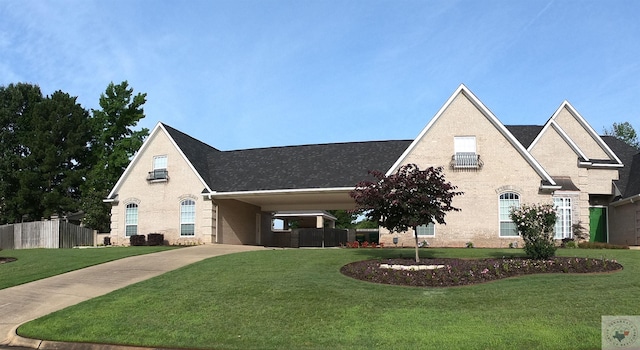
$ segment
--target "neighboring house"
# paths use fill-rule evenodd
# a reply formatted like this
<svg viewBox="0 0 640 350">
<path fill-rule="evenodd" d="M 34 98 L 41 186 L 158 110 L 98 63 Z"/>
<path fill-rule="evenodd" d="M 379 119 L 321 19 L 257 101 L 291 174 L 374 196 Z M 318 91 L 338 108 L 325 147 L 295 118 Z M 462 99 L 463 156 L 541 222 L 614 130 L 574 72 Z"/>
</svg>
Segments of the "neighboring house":
<svg viewBox="0 0 640 350">
<path fill-rule="evenodd" d="M 359 142 L 295 146 L 228 151 L 220 151 L 162 123 L 155 127 L 105 201 L 112 203 L 111 241 L 115 244 L 127 244 L 131 234 L 163 233 L 170 243 L 270 244 L 272 238 L 271 221 L 274 212 L 351 209 L 355 204 L 348 194 L 360 180 L 368 179 L 368 170 L 394 172 L 403 164 L 416 163 L 421 167 L 442 166 L 447 177 L 464 195 L 456 197 L 453 204 L 463 211 L 449 213 L 446 218 L 447 225 L 429 225 L 418 228 L 420 239 L 428 241 L 431 246 L 464 246 L 468 241 L 477 246 L 504 247 L 521 242 L 508 215 L 510 208 L 525 203 L 553 203 L 560 213 L 555 238 L 571 238 L 576 223 L 591 231 L 591 240 L 637 244 L 636 238 L 640 233 L 638 205 L 640 162 L 637 150 L 611 137 L 600 137 L 579 113 L 565 100 L 544 126 L 505 126 L 462 84 L 414 140 Z M 413 245 L 413 232 L 391 233 L 381 230 L 380 242 L 391 244 L 396 236 L 400 245 Z"/>
</svg>

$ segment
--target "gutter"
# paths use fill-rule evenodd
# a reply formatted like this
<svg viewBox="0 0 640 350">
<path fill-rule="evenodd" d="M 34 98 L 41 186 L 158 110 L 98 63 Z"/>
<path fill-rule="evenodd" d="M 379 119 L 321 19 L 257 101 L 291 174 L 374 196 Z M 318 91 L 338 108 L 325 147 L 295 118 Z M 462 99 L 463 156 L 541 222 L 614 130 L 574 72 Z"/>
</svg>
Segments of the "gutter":
<svg viewBox="0 0 640 350">
<path fill-rule="evenodd" d="M 581 161 L 578 163 L 579 167 L 586 168 L 621 168 L 625 166 L 622 164 L 609 164 L 597 163 Z"/>
<path fill-rule="evenodd" d="M 277 194 L 303 194 L 314 193 L 337 192 L 345 192 L 350 191 L 354 189 L 354 187 L 336 187 L 332 188 L 315 188 L 293 189 L 264 190 L 243 191 L 223 192 L 211 192 L 204 195 L 209 195 L 214 198 L 218 198 L 240 196 L 270 195 Z"/>
<path fill-rule="evenodd" d="M 612 206 L 616 207 L 630 203 L 640 202 L 640 194 L 636 194 L 636 195 L 617 201 L 610 204 Z"/>
<path fill-rule="evenodd" d="M 538 188 L 541 190 L 547 190 L 552 191 L 559 190 L 563 187 L 562 186 L 554 185 L 542 185 Z"/>
</svg>

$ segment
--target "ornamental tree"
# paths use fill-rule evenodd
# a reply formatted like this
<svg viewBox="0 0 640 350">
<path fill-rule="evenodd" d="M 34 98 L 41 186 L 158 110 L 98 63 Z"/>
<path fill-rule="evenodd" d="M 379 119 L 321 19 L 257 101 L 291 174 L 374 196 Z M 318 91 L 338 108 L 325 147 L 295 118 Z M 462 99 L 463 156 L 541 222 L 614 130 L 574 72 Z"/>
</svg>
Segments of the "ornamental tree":
<svg viewBox="0 0 640 350">
<path fill-rule="evenodd" d="M 461 210 L 452 206 L 453 197 L 464 193 L 455 191 L 457 187 L 446 181 L 441 167 L 430 167 L 421 171 L 416 164 L 408 164 L 399 168 L 397 172 L 387 176 L 379 171 L 368 171 L 377 181 L 363 181 L 357 184 L 355 189 L 349 195 L 355 200 L 357 209 L 363 211 L 368 219 L 391 231 L 400 232 L 413 228 L 415 237 L 416 261 L 419 263 L 417 226 L 435 223 L 446 224 L 444 219 L 447 212 Z"/>
</svg>

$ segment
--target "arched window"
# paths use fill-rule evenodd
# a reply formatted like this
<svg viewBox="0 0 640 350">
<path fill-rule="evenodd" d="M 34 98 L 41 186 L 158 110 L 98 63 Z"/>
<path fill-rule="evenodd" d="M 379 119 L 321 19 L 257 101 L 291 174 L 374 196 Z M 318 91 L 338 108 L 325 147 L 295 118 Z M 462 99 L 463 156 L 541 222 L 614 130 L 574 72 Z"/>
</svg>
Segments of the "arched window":
<svg viewBox="0 0 640 350">
<path fill-rule="evenodd" d="M 138 235 L 138 205 L 135 203 L 130 203 L 126 205 L 125 214 L 125 235 L 127 236 Z"/>
<path fill-rule="evenodd" d="M 195 201 L 189 199 L 185 199 L 180 204 L 180 236 L 195 236 Z"/>
<path fill-rule="evenodd" d="M 512 221 L 510 217 L 510 210 L 515 207 L 516 208 L 520 207 L 520 203 L 519 194 L 512 192 L 504 192 L 499 197 L 499 233 L 500 237 L 506 237 L 519 236 L 515 225 Z"/>
</svg>

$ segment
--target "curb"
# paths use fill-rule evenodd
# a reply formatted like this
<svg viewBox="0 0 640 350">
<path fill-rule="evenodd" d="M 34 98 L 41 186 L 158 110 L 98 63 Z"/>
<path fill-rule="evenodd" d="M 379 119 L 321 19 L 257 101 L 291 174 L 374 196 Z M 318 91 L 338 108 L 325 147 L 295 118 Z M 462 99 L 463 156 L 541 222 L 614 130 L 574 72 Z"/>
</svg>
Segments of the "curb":
<svg viewBox="0 0 640 350">
<path fill-rule="evenodd" d="M 9 335 L 7 345 L 11 347 L 16 347 L 29 348 L 41 350 L 172 350 L 167 348 L 155 348 L 135 346 L 118 345 L 108 344 L 82 343 L 65 342 L 34 339 L 23 337 L 17 334 L 17 328 L 21 325 L 18 325 L 12 329 Z"/>
</svg>

